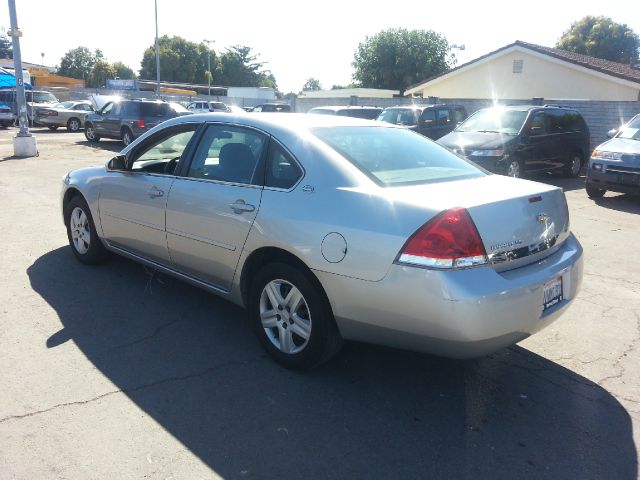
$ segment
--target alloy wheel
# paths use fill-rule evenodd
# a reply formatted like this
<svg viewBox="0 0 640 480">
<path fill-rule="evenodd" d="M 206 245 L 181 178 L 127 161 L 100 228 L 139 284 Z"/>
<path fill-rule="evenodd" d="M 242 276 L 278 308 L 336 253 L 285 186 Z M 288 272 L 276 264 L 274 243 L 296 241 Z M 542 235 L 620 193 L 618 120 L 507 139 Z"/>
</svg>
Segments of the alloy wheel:
<svg viewBox="0 0 640 480">
<path fill-rule="evenodd" d="M 78 121 L 74 119 L 73 119 L 69 121 L 69 130 L 73 132 L 75 132 L 79 130 L 80 126 Z"/>
<path fill-rule="evenodd" d="M 85 134 L 88 139 L 90 140 L 94 140 L 95 138 L 95 131 L 93 127 L 94 126 L 88 125 L 90 126 L 86 126 L 85 130 Z"/>
<path fill-rule="evenodd" d="M 578 176 L 581 169 L 581 158 L 577 155 L 572 158 L 571 169 L 571 175 L 574 176 Z"/>
<path fill-rule="evenodd" d="M 521 176 L 520 168 L 520 164 L 519 162 L 514 160 L 509 164 L 507 172 L 507 176 L 511 177 L 518 178 Z"/>
<path fill-rule="evenodd" d="M 299 289 L 286 280 L 276 279 L 266 284 L 262 291 L 260 298 L 260 317 L 263 329 L 267 337 L 276 348 L 285 354 L 295 354 L 301 352 L 307 345 L 311 336 L 312 321 L 308 304 Z"/>
<path fill-rule="evenodd" d="M 73 209 L 70 218 L 70 229 L 74 247 L 79 254 L 86 254 L 88 251 L 90 246 L 91 236 L 89 222 L 88 218 L 84 211 L 79 206 Z"/>
</svg>

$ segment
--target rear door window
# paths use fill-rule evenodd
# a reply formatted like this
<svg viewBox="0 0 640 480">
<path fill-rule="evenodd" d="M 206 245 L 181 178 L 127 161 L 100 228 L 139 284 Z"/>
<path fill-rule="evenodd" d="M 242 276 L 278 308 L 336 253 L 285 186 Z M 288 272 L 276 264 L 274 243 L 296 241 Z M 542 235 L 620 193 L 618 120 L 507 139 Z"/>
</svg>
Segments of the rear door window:
<svg viewBox="0 0 640 480">
<path fill-rule="evenodd" d="M 425 109 L 422 113 L 420 120 L 426 124 L 428 126 L 434 125 L 436 120 L 436 111 L 432 109 Z"/>
<path fill-rule="evenodd" d="M 448 109 L 438 109 L 437 112 L 438 121 L 438 125 L 448 125 L 450 124 L 452 120 L 451 121 L 450 113 Z"/>
<path fill-rule="evenodd" d="M 161 117 L 169 115 L 169 105 L 166 103 L 140 103 L 140 112 L 141 116 L 150 117 Z"/>
</svg>

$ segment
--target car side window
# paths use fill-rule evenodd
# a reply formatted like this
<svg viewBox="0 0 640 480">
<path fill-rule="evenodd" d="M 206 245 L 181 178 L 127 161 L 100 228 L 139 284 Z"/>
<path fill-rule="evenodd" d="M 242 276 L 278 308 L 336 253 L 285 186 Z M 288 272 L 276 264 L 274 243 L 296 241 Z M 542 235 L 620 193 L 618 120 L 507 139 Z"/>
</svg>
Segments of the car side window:
<svg viewBox="0 0 640 480">
<path fill-rule="evenodd" d="M 426 124 L 427 125 L 434 125 L 436 120 L 436 114 L 435 110 L 429 109 L 425 109 L 422 113 L 420 120 L 422 122 Z"/>
<path fill-rule="evenodd" d="M 196 123 L 179 127 L 168 132 L 164 132 L 160 135 L 155 137 L 139 151 L 135 151 L 130 170 L 136 172 L 142 172 L 173 175 L 181 158 L 196 130 L 197 126 Z"/>
<path fill-rule="evenodd" d="M 448 109 L 438 109 L 437 111 L 438 121 L 438 125 L 449 125 L 451 122 L 450 113 Z"/>
<path fill-rule="evenodd" d="M 455 121 L 456 123 L 460 123 L 464 121 L 465 120 L 467 116 L 465 111 L 461 108 L 455 108 L 454 113 L 453 111 Z"/>
<path fill-rule="evenodd" d="M 532 135 L 540 135 L 546 133 L 545 124 L 545 114 L 542 112 L 538 112 L 534 114 L 534 115 L 531 121 L 530 130 Z"/>
<path fill-rule="evenodd" d="M 123 110 L 122 105 L 118 103 L 119 104 L 114 104 L 114 105 L 111 111 L 110 110 L 110 115 L 120 115 L 122 110 Z"/>
<path fill-rule="evenodd" d="M 261 180 L 256 178 L 255 172 L 266 143 L 266 137 L 261 133 L 239 127 L 217 124 L 208 126 L 198 146 L 188 173 L 188 177 L 244 184 L 259 184 Z"/>
<path fill-rule="evenodd" d="M 563 123 L 563 112 L 551 110 L 546 116 L 545 114 L 547 125 L 547 133 L 563 133 L 565 130 Z"/>
<path fill-rule="evenodd" d="M 265 187 L 269 187 L 285 189 L 289 189 L 293 187 L 302 176 L 303 173 L 301 168 L 285 150 L 274 142 L 272 142 L 272 146 L 267 160 L 265 176 Z"/>
</svg>

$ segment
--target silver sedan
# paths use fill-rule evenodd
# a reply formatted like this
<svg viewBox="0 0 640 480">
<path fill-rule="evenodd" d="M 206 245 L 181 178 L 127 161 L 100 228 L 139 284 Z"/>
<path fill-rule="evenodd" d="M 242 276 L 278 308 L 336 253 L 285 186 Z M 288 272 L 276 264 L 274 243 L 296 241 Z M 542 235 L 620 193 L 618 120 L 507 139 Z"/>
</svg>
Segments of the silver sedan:
<svg viewBox="0 0 640 480">
<path fill-rule="evenodd" d="M 103 166 L 72 171 L 63 178 L 62 209 L 71 248 L 77 259 L 88 264 L 103 261 L 111 251 L 201 287 L 246 308 L 260 342 L 273 358 L 288 367 L 308 368 L 328 359 L 339 350 L 343 340 L 359 340 L 454 357 L 478 357 L 522 340 L 556 320 L 575 299 L 583 275 L 582 247 L 570 231 L 566 199 L 561 188 L 490 174 L 418 134 L 384 123 L 340 117 L 266 114 L 262 115 L 204 114 L 171 119 L 143 135 Z"/>
<path fill-rule="evenodd" d="M 68 101 L 59 103 L 46 108 L 38 108 L 35 113 L 34 124 L 45 126 L 52 130 L 55 130 L 60 127 L 66 127 L 69 132 L 76 132 L 83 128 L 86 115 L 94 111 L 92 104 L 88 101 Z"/>
</svg>

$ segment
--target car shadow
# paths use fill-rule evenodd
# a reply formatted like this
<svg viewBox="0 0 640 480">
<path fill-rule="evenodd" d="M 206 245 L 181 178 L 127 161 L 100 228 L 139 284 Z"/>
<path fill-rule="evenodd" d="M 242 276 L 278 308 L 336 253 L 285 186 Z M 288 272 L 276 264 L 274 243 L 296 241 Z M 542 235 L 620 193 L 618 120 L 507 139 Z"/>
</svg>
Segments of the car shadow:
<svg viewBox="0 0 640 480">
<path fill-rule="evenodd" d="M 620 194 L 613 192 L 607 192 L 605 196 L 601 198 L 593 199 L 598 206 L 627 213 L 637 214 L 636 215 L 640 214 L 640 195 Z"/>
<path fill-rule="evenodd" d="M 104 150 L 114 152 L 120 152 L 124 147 L 121 141 L 117 140 L 101 140 L 98 142 L 90 142 L 85 140 L 83 141 L 77 141 L 75 145 L 81 145 L 92 148 L 98 150 Z"/>
<path fill-rule="evenodd" d="M 477 361 L 456 361 L 354 343 L 348 345 L 333 361 L 307 374 L 288 371 L 268 359 L 253 336 L 243 309 L 175 279 L 157 275 L 132 262 L 114 257 L 105 265 L 90 267 L 79 264 L 67 246 L 40 256 L 27 270 L 32 288 L 58 313 L 62 326 L 45 344 L 52 349 L 71 339 L 89 360 L 126 396 L 223 478 L 531 478 L 570 479 L 595 478 L 636 479 L 638 470 L 630 416 L 615 398 L 597 384 L 517 345 Z"/>
<path fill-rule="evenodd" d="M 569 178 L 559 174 L 549 172 L 533 174 L 527 176 L 526 179 L 561 187 L 565 192 L 577 190 L 585 190 L 585 177 L 586 175 L 583 170 L 579 177 L 573 178 Z"/>
</svg>

